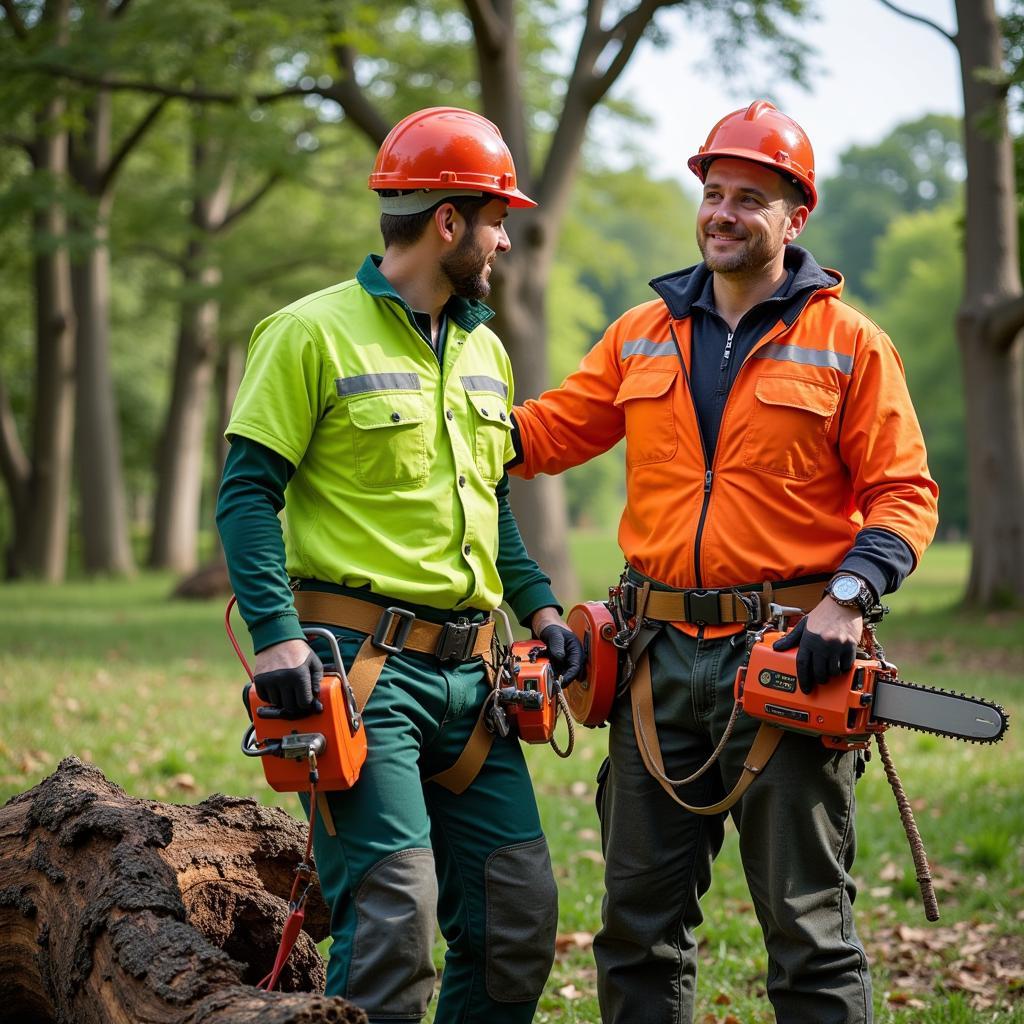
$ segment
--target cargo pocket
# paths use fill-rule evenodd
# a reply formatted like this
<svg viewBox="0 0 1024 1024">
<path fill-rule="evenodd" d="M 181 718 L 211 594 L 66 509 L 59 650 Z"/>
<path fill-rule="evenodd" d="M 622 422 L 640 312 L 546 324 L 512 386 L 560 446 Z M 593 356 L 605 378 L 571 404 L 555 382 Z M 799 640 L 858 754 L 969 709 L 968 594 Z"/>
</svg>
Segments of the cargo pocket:
<svg viewBox="0 0 1024 1024">
<path fill-rule="evenodd" d="M 613 403 L 623 411 L 625 419 L 626 455 L 627 465 L 631 467 L 670 460 L 677 453 L 678 441 L 673 405 L 672 389 L 678 373 L 674 371 L 654 370 L 639 370 L 629 373 L 623 380 Z"/>
<path fill-rule="evenodd" d="M 743 462 L 747 467 L 798 480 L 807 480 L 815 473 L 840 396 L 839 388 L 797 377 L 772 375 L 759 377 L 755 385 L 756 403 L 743 444 Z"/>
<path fill-rule="evenodd" d="M 493 487 L 502 476 L 512 424 L 503 398 L 492 392 L 471 392 L 467 390 L 467 399 L 472 410 L 473 422 L 475 463 L 484 481 Z"/>
<path fill-rule="evenodd" d="M 425 429 L 426 407 L 422 394 L 391 392 L 356 397 L 350 400 L 347 407 L 353 428 L 354 464 L 357 478 L 365 487 L 380 488 L 422 482 L 427 476 L 428 466 Z"/>
<path fill-rule="evenodd" d="M 535 840 L 498 849 L 489 856 L 485 868 L 486 912 L 486 989 L 489 996 L 499 1002 L 526 1002 L 540 997 L 553 963 L 558 914 L 557 893 L 546 839 L 542 836 Z"/>
<path fill-rule="evenodd" d="M 366 874 L 355 892 L 356 926 L 353 942 L 346 998 L 366 1010 L 371 1017 L 388 1016 L 404 1019 L 419 1019 L 425 1012 L 434 988 L 435 973 L 432 958 L 437 887 L 432 850 L 423 848 L 400 851 L 381 860 Z"/>
</svg>

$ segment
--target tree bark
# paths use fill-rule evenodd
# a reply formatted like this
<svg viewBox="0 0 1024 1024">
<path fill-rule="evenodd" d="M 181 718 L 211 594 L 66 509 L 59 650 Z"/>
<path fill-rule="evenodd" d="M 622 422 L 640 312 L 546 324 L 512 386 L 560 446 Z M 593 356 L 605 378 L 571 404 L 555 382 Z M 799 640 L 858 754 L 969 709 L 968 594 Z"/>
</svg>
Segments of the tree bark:
<svg viewBox="0 0 1024 1024">
<path fill-rule="evenodd" d="M 73 454 L 75 394 L 75 319 L 72 304 L 70 265 L 67 243 L 67 217 L 62 193 L 68 181 L 68 132 L 63 126 L 68 106 L 62 87 L 58 85 L 36 114 L 34 139 L 28 148 L 39 195 L 48 197 L 46 203 L 33 213 L 32 226 L 36 351 L 34 393 L 30 448 L 19 496 L 13 492 L 15 535 L 8 551 L 6 570 L 8 577 L 29 574 L 60 583 L 66 575 Z M 44 7 L 38 28 L 60 46 L 67 41 L 70 0 L 51 0 Z M 4 447 L 15 437 L 13 421 L 6 422 Z"/>
<path fill-rule="evenodd" d="M 1011 137 L 1007 126 L 1006 87 L 999 76 L 1003 61 L 1000 27 L 993 0 L 957 0 L 958 33 L 955 40 L 960 57 L 965 109 L 964 127 L 967 170 L 965 233 L 965 293 L 957 324 L 965 392 L 969 485 L 969 531 L 973 550 L 966 596 L 967 603 L 981 608 L 1024 604 L 1024 342 L 1018 244 L 1017 197 Z"/>
<path fill-rule="evenodd" d="M 311 890 L 303 928 L 282 977 L 282 993 L 267 993 L 252 987 L 271 968 L 285 917 L 293 870 L 304 852 L 305 826 L 283 813 L 248 800 L 216 795 L 195 806 L 177 806 L 130 798 L 95 768 L 69 756 L 53 775 L 0 808 L 0 1001 L 4 1019 L 26 1024 L 105 1024 L 112 1021 L 148 1021 L 157 1024 L 315 1024 L 319 1022 L 366 1022 L 364 1013 L 341 998 L 299 993 L 322 989 L 326 972 L 314 940 L 326 936 L 330 916 L 315 887 Z"/>
<path fill-rule="evenodd" d="M 30 507 L 28 498 L 31 469 L 30 461 L 22 446 L 14 414 L 4 382 L 0 378 L 0 474 L 7 488 L 12 514 L 12 535 L 4 552 L 4 576 L 9 579 L 21 577 L 23 570 L 21 544 L 28 534 L 29 512 Z"/>
<path fill-rule="evenodd" d="M 73 265 L 72 276 L 77 317 L 78 401 L 76 462 L 80 500 L 83 562 L 87 572 L 127 575 L 135 570 L 130 543 L 126 496 L 123 474 L 121 437 L 110 357 L 110 261 L 108 243 L 108 227 L 113 195 L 107 172 L 110 161 L 111 137 L 111 95 L 99 89 L 88 105 L 86 131 L 72 168 L 77 182 L 97 203 L 93 224 L 84 227 L 89 239 L 87 252 Z"/>
</svg>

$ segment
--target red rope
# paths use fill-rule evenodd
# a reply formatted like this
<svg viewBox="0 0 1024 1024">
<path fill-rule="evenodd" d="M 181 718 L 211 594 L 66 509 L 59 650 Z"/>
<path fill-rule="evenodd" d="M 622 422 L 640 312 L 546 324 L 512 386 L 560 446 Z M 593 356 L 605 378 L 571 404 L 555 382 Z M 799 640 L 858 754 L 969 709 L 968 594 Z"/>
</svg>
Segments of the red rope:
<svg viewBox="0 0 1024 1024">
<path fill-rule="evenodd" d="M 309 824 L 303 861 L 298 867 L 289 898 L 289 913 L 282 930 L 282 935 L 272 969 L 255 987 L 271 992 L 278 983 L 280 974 L 296 942 L 304 920 L 304 905 L 310 884 L 312 843 L 317 807 L 315 755 L 311 755 Z M 299 888 L 304 880 L 307 886 L 299 896 Z"/>
<path fill-rule="evenodd" d="M 230 619 L 232 609 L 236 603 L 236 597 L 232 595 L 227 605 L 225 612 L 225 627 L 230 641 L 234 650 L 245 670 L 251 682 L 254 678 L 253 673 L 243 653 L 232 628 Z"/>
</svg>

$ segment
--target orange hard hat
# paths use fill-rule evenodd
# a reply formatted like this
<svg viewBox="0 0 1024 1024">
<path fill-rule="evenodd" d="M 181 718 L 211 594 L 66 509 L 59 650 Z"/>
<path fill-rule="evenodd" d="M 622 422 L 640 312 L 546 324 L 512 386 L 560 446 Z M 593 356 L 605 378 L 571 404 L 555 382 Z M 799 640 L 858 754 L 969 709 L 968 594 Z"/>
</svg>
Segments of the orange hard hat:
<svg viewBox="0 0 1024 1024">
<path fill-rule="evenodd" d="M 712 129 L 700 151 L 688 160 L 689 169 L 703 182 L 709 165 L 713 159 L 727 157 L 750 160 L 769 167 L 794 181 L 806 195 L 808 209 L 812 211 L 817 202 L 813 151 L 807 135 L 796 122 L 767 101 L 759 100 L 722 118 Z"/>
<path fill-rule="evenodd" d="M 506 199 L 511 207 L 533 207 L 537 204 L 517 188 L 515 169 L 511 154 L 496 125 L 479 114 L 455 107 L 436 107 L 421 110 L 406 117 L 394 126 L 380 147 L 368 184 L 372 190 L 430 191 L 402 207 L 401 201 L 392 212 L 414 213 L 427 208 L 443 196 L 431 196 L 437 190 L 447 196 L 486 193 Z"/>
</svg>

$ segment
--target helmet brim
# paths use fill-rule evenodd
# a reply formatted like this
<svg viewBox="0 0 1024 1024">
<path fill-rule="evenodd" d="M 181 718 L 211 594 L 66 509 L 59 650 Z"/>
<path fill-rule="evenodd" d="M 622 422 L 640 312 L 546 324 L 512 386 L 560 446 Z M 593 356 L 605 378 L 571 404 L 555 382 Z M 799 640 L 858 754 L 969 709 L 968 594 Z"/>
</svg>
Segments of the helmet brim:
<svg viewBox="0 0 1024 1024">
<path fill-rule="evenodd" d="M 745 148 L 724 148 L 699 153 L 689 158 L 687 162 L 689 168 L 700 181 L 704 183 L 707 165 L 717 159 L 728 158 L 744 160 L 756 163 L 769 169 L 789 180 L 802 191 L 807 201 L 808 210 L 813 210 L 817 202 L 816 189 L 793 170 L 782 167 L 775 161 L 759 151 Z"/>
</svg>

